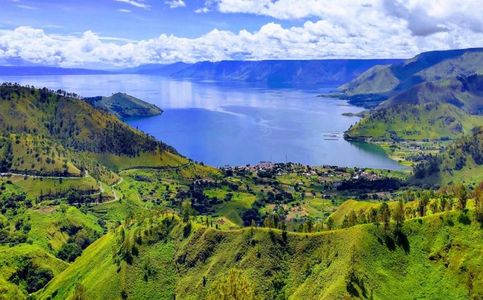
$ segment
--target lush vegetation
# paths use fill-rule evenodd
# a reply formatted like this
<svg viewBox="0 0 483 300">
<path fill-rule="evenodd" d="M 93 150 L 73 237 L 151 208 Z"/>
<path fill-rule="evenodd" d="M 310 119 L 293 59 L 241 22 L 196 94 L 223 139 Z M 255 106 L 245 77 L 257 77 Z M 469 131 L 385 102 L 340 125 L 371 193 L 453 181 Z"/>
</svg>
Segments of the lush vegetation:
<svg viewBox="0 0 483 300">
<path fill-rule="evenodd" d="M 178 155 L 173 149 L 122 123 L 118 118 L 74 95 L 5 84 L 0 90 L 0 299 L 338 299 L 342 298 L 407 299 L 421 298 L 478 299 L 483 297 L 482 257 L 483 185 L 480 171 L 483 154 L 481 129 L 462 130 L 468 134 L 455 141 L 443 141 L 435 147 L 430 140 L 416 145 L 390 142 L 383 146 L 415 166 L 413 170 L 395 171 L 325 166 L 308 166 L 292 163 L 262 163 L 258 165 L 217 169 L 193 162 Z"/>
</svg>

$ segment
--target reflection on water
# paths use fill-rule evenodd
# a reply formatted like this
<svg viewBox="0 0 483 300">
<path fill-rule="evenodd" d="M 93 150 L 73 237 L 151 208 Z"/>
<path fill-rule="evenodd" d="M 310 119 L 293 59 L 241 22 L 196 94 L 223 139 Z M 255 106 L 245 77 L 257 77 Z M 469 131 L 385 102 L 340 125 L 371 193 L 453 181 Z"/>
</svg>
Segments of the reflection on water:
<svg viewBox="0 0 483 300">
<path fill-rule="evenodd" d="M 329 165 L 352 166 L 397 169 L 401 168 L 397 163 L 387 158 L 381 149 L 373 145 L 346 142 L 342 137 L 343 132 L 352 124 L 356 122 L 358 118 L 344 117 L 342 113 L 356 113 L 362 110 L 335 99 L 316 97 L 334 87 L 311 89 L 275 88 L 233 83 L 205 83 L 173 80 L 156 76 L 134 75 L 71 75 L 69 76 L 39 76 L 5 77 L 0 80 L 70 91 L 86 96 L 107 95 L 120 91 L 125 92 L 157 105 L 165 111 L 162 115 L 153 117 L 127 120 L 129 124 L 147 132 L 173 146 L 181 153 L 193 159 L 217 166 L 253 164 L 263 160 L 278 162 L 290 161 L 313 165 Z"/>
</svg>

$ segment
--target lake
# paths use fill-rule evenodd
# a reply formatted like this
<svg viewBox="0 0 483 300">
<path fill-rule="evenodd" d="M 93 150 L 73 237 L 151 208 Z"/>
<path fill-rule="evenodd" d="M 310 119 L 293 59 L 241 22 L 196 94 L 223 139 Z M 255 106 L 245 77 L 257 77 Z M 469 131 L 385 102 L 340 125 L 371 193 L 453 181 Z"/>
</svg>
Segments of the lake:
<svg viewBox="0 0 483 300">
<path fill-rule="evenodd" d="M 58 75 L 54 76 L 32 76 L 0 77 L 0 81 L 15 82 L 54 89 L 61 89 L 87 96 L 110 95 L 116 92 L 125 92 L 148 102 L 155 104 L 165 111 L 159 116 L 126 120 L 130 125 L 148 133 L 173 146 L 182 154 L 194 160 L 215 166 L 255 164 L 261 161 L 284 162 L 298 162 L 311 165 L 327 165 L 350 166 L 392 169 L 401 169 L 400 165 L 387 157 L 381 149 L 373 145 L 348 142 L 343 139 L 343 132 L 359 119 L 355 117 L 346 117 L 341 114 L 361 112 L 362 108 L 351 106 L 341 100 L 317 96 L 334 89 L 334 87 L 302 88 L 279 87 L 272 88 L 251 84 L 180 81 L 158 76 L 136 75 Z"/>
</svg>

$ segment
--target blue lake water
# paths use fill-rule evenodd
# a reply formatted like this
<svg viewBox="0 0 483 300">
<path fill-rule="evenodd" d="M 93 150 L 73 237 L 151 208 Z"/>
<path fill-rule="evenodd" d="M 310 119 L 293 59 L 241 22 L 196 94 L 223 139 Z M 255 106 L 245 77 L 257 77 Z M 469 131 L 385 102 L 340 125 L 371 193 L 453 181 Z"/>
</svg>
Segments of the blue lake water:
<svg viewBox="0 0 483 300">
<path fill-rule="evenodd" d="M 319 87 L 315 89 L 290 88 L 284 87 L 271 88 L 248 84 L 180 81 L 158 76 L 134 75 L 64 75 L 62 76 L 32 76 L 0 77 L 0 81 L 15 82 L 54 89 L 62 89 L 85 96 L 110 95 L 116 92 L 125 92 L 158 106 L 165 111 L 159 116 L 126 120 L 131 126 L 136 127 L 175 147 L 180 153 L 197 161 L 202 161 L 213 166 L 255 164 L 261 161 L 283 162 L 288 161 L 314 165 L 332 165 L 366 167 L 392 169 L 401 169 L 400 165 L 388 158 L 379 148 L 372 145 L 347 142 L 342 137 L 344 131 L 359 118 L 342 116 L 342 113 L 359 113 L 361 108 L 348 105 L 345 101 L 317 96 L 334 88 L 332 87 Z"/>
</svg>

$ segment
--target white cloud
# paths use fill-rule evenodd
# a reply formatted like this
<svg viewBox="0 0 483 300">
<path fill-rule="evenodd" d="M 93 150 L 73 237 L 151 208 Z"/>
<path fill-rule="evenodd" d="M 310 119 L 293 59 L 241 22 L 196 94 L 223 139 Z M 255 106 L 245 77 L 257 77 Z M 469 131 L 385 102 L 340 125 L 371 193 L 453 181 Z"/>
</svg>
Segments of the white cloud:
<svg viewBox="0 0 483 300">
<path fill-rule="evenodd" d="M 125 13 L 131 13 L 131 10 L 125 9 L 119 9 L 116 11 L 120 12 Z"/>
<path fill-rule="evenodd" d="M 207 13 L 211 10 L 209 8 L 205 6 L 206 7 L 203 7 L 199 8 L 194 11 L 196 13 Z"/>
<path fill-rule="evenodd" d="M 121 38 L 101 37 L 90 31 L 78 36 L 63 36 L 48 34 L 42 30 L 28 27 L 19 27 L 13 30 L 0 30 L 0 59 L 22 59 L 30 62 L 68 66 L 132 66 L 147 63 L 166 63 L 178 61 L 192 62 L 206 60 L 253 59 L 315 59 L 338 58 L 399 58 L 410 57 L 421 52 L 438 49 L 481 47 L 483 39 L 482 26 L 476 9 L 470 0 L 455 7 L 448 4 L 454 0 L 446 0 L 447 5 L 435 6 L 440 1 L 420 0 L 409 0 L 403 3 L 386 0 L 368 0 L 362 1 L 348 0 L 327 1 L 306 0 L 300 5 L 302 1 L 288 0 L 271 1 L 267 0 L 217 0 L 218 2 L 209 2 L 203 9 L 216 9 L 226 11 L 248 11 L 252 13 L 276 16 L 280 18 L 302 18 L 301 25 L 290 27 L 283 26 L 277 22 L 271 22 L 254 31 L 242 30 L 238 32 L 225 31 L 215 29 L 196 38 L 186 38 L 163 34 L 155 38 L 138 41 L 125 40 Z M 422 8 L 423 3 L 430 6 Z"/>
<path fill-rule="evenodd" d="M 169 5 L 170 8 L 176 8 L 185 7 L 186 5 L 184 1 L 182 0 L 171 0 L 169 1 L 165 1 L 166 4 Z"/>
<path fill-rule="evenodd" d="M 114 0 L 114 1 L 128 4 L 138 8 L 142 8 L 147 9 L 151 6 L 147 4 L 140 0 L 139 1 L 133 0 Z"/>
<path fill-rule="evenodd" d="M 18 8 L 30 10 L 34 10 L 38 8 L 32 6 L 21 4 L 17 4 L 19 5 L 14 5 Z"/>
</svg>

